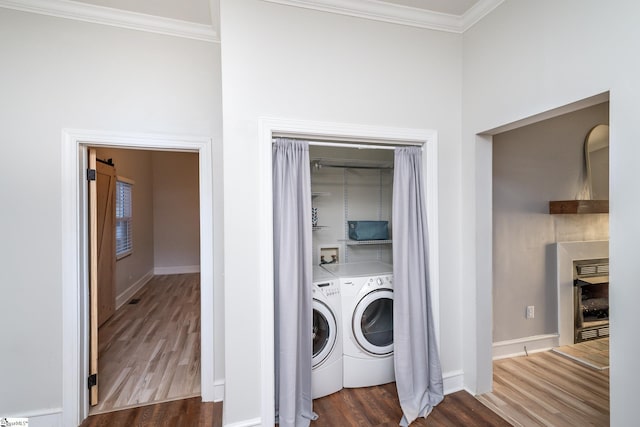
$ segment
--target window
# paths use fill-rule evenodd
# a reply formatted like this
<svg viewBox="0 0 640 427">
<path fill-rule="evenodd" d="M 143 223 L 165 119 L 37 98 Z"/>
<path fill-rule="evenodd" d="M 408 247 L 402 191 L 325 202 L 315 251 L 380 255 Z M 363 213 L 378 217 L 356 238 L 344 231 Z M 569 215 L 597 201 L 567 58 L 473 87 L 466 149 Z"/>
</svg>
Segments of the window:
<svg viewBox="0 0 640 427">
<path fill-rule="evenodd" d="M 134 181 L 121 177 L 117 177 L 116 182 L 116 198 L 115 203 L 116 215 L 116 259 L 120 259 L 132 253 L 133 246 L 132 233 L 132 192 Z"/>
</svg>

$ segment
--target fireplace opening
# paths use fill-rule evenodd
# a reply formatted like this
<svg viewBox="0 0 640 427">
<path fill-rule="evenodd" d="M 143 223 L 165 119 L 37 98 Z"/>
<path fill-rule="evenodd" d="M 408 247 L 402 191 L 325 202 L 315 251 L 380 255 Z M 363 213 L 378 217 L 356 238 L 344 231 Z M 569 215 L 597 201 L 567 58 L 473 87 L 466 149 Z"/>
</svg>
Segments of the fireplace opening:
<svg viewBox="0 0 640 427">
<path fill-rule="evenodd" d="M 609 260 L 605 259 L 598 259 L 574 261 L 574 343 L 577 343 L 609 336 Z"/>
</svg>

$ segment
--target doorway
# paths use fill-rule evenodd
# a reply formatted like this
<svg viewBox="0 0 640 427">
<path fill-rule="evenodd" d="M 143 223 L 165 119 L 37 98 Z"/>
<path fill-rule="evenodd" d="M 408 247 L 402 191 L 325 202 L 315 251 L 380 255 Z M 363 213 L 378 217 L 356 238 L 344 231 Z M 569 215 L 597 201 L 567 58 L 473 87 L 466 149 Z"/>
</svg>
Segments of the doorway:
<svg viewBox="0 0 640 427">
<path fill-rule="evenodd" d="M 97 383 L 92 390 L 90 415 L 166 401 L 200 396 L 200 290 L 198 153 L 98 147 L 90 150 L 97 153 L 97 191 L 98 207 L 107 194 L 116 200 L 99 218 L 112 217 L 109 228 L 98 226 L 98 243 L 101 235 L 110 237 L 114 244 L 109 248 L 97 251 L 97 325 L 92 325 L 89 335 L 99 341 L 90 348 L 92 373 L 96 373 Z M 102 183 L 108 179 L 100 172 L 101 166 L 110 168 L 116 182 L 113 193 Z M 111 274 L 102 274 L 106 270 L 111 270 Z M 106 210 L 98 208 L 98 214 Z"/>
<path fill-rule="evenodd" d="M 219 394 L 215 391 L 214 374 L 214 279 L 213 198 L 213 174 L 212 141 L 207 137 L 180 136 L 151 134 L 128 134 L 64 129 L 63 133 L 62 170 L 63 245 L 62 249 L 63 301 L 63 425 L 79 425 L 89 414 L 87 379 L 88 375 L 88 346 L 87 333 L 88 329 L 87 306 L 88 260 L 86 255 L 88 251 L 86 183 L 87 156 L 86 146 L 136 149 L 197 152 L 199 157 L 200 237 L 201 314 L 202 330 L 200 349 L 202 363 L 201 374 L 201 394 L 203 401 L 214 401 Z"/>
</svg>

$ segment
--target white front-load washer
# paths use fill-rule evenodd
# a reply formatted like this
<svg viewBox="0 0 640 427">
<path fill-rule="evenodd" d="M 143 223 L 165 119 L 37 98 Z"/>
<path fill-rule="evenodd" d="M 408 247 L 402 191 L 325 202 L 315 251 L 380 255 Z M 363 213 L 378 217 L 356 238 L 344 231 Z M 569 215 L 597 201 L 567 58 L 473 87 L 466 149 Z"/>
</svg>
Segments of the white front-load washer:
<svg viewBox="0 0 640 427">
<path fill-rule="evenodd" d="M 323 267 L 339 278 L 342 299 L 343 339 L 343 387 L 364 387 L 388 383 L 395 380 L 393 352 L 393 272 L 392 265 L 376 261 L 372 262 L 324 265 Z"/>
<path fill-rule="evenodd" d="M 312 357 L 312 399 L 319 398 L 336 392 L 343 388 L 343 355 L 340 284 L 337 278 L 322 268 L 315 266 L 313 273 L 313 319 L 312 340 L 313 344 Z"/>
</svg>

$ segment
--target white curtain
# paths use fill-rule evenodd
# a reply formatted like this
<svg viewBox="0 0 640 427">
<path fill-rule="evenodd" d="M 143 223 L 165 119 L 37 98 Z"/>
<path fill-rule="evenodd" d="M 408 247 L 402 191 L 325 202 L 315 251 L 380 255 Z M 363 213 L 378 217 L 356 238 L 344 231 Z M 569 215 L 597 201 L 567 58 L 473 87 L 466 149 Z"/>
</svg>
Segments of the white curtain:
<svg viewBox="0 0 640 427">
<path fill-rule="evenodd" d="M 394 356 L 396 383 L 403 416 L 400 425 L 407 426 L 418 417 L 426 417 L 443 398 L 443 384 L 441 367 L 433 325 L 429 287 L 428 244 L 427 217 L 423 198 L 424 192 L 422 173 L 422 152 L 420 147 L 400 147 L 395 150 L 394 180 L 393 189 L 393 213 L 394 309 Z"/>
<path fill-rule="evenodd" d="M 276 420 L 281 427 L 305 427 L 318 416 L 312 411 L 311 382 L 312 360 L 312 288 L 311 207 L 310 166 L 307 142 L 281 138 L 275 141 L 273 147 L 273 197 L 275 332 L 275 402 Z"/>
</svg>

